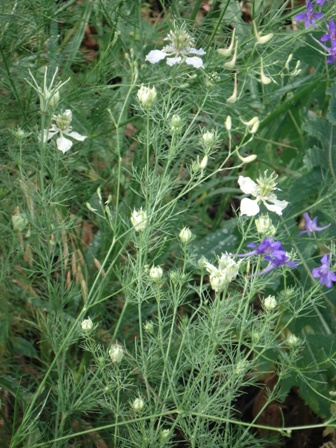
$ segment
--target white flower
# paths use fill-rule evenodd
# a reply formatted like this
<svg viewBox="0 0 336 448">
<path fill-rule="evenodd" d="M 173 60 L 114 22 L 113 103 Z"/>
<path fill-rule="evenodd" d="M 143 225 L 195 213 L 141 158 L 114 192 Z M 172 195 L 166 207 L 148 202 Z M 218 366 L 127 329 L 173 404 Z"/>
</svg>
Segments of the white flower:
<svg viewBox="0 0 336 448">
<path fill-rule="evenodd" d="M 122 360 L 124 356 L 124 352 L 123 347 L 116 343 L 117 344 L 113 344 L 109 350 L 109 355 L 112 362 L 113 363 L 120 363 Z"/>
<path fill-rule="evenodd" d="M 139 397 L 140 398 L 137 398 L 133 401 L 132 406 L 133 409 L 138 412 L 142 410 L 145 404 L 143 399 Z"/>
<path fill-rule="evenodd" d="M 163 271 L 161 267 L 159 266 L 152 266 L 150 270 L 149 275 L 150 277 L 153 282 L 159 282 L 161 279 L 163 275 Z"/>
<path fill-rule="evenodd" d="M 171 30 L 170 32 L 164 40 L 170 42 L 161 50 L 153 50 L 146 56 L 146 60 L 153 64 L 157 63 L 166 58 L 166 63 L 170 66 L 183 62 L 196 68 L 203 68 L 203 60 L 199 57 L 207 53 L 202 49 L 197 50 L 194 46 L 194 40 L 186 31 L 184 25 L 174 31 Z M 197 56 L 188 56 L 190 55 L 199 55 Z"/>
<path fill-rule="evenodd" d="M 72 146 L 73 142 L 65 137 L 63 136 L 65 135 L 79 141 L 84 141 L 88 136 L 83 136 L 76 132 L 73 132 L 70 124 L 72 120 L 72 114 L 71 110 L 66 110 L 64 113 L 53 117 L 53 119 L 56 123 L 52 124 L 51 128 L 46 132 L 44 136 L 49 140 L 56 135 L 61 135 L 56 139 L 57 148 L 65 154 Z"/>
<path fill-rule="evenodd" d="M 274 296 L 269 295 L 269 296 L 264 299 L 263 305 L 266 311 L 270 311 L 274 309 L 277 305 L 277 302 Z"/>
<path fill-rule="evenodd" d="M 157 93 L 155 86 L 152 88 L 147 87 L 142 84 L 140 88 L 137 93 L 137 97 L 139 101 L 143 108 L 147 109 L 151 108 L 154 103 L 156 99 Z"/>
<path fill-rule="evenodd" d="M 239 268 L 239 264 L 234 261 L 231 257 L 223 253 L 219 260 L 218 265 L 219 267 L 217 268 L 209 262 L 204 262 L 205 267 L 210 275 L 209 279 L 210 279 L 211 288 L 217 292 L 223 290 L 238 274 Z"/>
<path fill-rule="evenodd" d="M 83 331 L 83 332 L 87 333 L 91 331 L 93 327 L 93 323 L 90 317 L 81 322 L 81 327 Z"/>
<path fill-rule="evenodd" d="M 252 200 L 248 198 L 242 199 L 240 206 L 241 215 L 254 216 L 258 214 L 260 210 L 258 203 L 261 201 L 267 209 L 276 213 L 282 216 L 282 210 L 288 205 L 287 201 L 279 201 L 273 191 L 277 189 L 275 180 L 278 176 L 274 173 L 267 178 L 267 172 L 265 172 L 263 177 L 260 177 L 255 183 L 250 177 L 239 176 L 238 181 L 241 190 L 246 194 L 250 194 L 257 199 Z"/>
<path fill-rule="evenodd" d="M 147 213 L 141 207 L 138 211 L 134 209 L 131 216 L 131 221 L 134 228 L 137 232 L 141 232 L 141 231 L 145 230 L 147 223 Z"/>
</svg>

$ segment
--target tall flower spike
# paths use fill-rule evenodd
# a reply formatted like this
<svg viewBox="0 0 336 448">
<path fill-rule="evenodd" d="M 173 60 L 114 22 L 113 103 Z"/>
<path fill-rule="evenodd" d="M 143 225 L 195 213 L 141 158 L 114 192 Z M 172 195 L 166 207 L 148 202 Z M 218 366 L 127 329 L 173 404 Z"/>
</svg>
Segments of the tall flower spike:
<svg viewBox="0 0 336 448">
<path fill-rule="evenodd" d="M 164 40 L 169 42 L 168 45 L 164 46 L 162 50 L 154 50 L 150 51 L 145 60 L 153 64 L 157 63 L 166 58 L 166 63 L 170 66 L 183 62 L 196 68 L 203 68 L 203 60 L 198 56 L 202 56 L 207 53 L 202 48 L 198 50 L 193 46 L 195 45 L 194 40 L 186 31 L 185 26 L 181 26 L 169 32 L 167 36 Z M 196 56 L 189 56 L 191 55 L 198 55 Z"/>
<path fill-rule="evenodd" d="M 253 28 L 257 43 L 258 44 L 264 44 L 271 40 L 275 34 L 271 33 L 261 36 L 258 31 L 257 28 L 255 21 L 253 21 Z"/>
</svg>

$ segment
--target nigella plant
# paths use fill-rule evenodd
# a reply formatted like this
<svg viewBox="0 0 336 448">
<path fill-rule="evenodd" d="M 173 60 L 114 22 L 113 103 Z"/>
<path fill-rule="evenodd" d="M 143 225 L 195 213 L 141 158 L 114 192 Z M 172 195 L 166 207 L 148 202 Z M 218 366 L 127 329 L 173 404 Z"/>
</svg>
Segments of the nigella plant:
<svg viewBox="0 0 336 448">
<path fill-rule="evenodd" d="M 258 214 L 260 210 L 259 203 L 262 202 L 267 209 L 279 215 L 281 215 L 284 208 L 288 205 L 287 201 L 278 200 L 276 196 L 273 192 L 275 190 L 279 190 L 276 186 L 277 173 L 272 173 L 271 175 L 267 175 L 267 171 L 265 171 L 264 175 L 259 177 L 255 183 L 250 177 L 239 176 L 238 181 L 241 190 L 246 194 L 252 195 L 255 199 L 243 198 L 240 205 L 240 209 L 241 215 L 254 216 Z"/>
<path fill-rule="evenodd" d="M 196 68 L 203 68 L 203 60 L 198 56 L 202 56 L 206 53 L 202 48 L 198 49 L 194 48 L 195 44 L 194 40 L 186 31 L 184 26 L 177 27 L 174 31 L 170 31 L 164 40 L 168 41 L 168 45 L 164 46 L 162 50 L 151 50 L 145 59 L 154 65 L 164 59 L 166 59 L 167 64 L 170 66 L 183 62 Z M 197 56 L 190 56 L 195 55 Z"/>
<path fill-rule="evenodd" d="M 241 257 L 247 257 L 257 255 L 264 255 L 264 259 L 270 263 L 267 267 L 257 274 L 254 274 L 254 276 L 258 275 L 262 275 L 267 273 L 276 268 L 282 266 L 286 266 L 290 267 L 295 268 L 297 267 L 297 263 L 291 261 L 290 262 L 285 250 L 280 242 L 276 241 L 272 238 L 266 238 L 258 245 L 253 243 L 247 244 L 249 248 L 255 249 L 244 254 L 234 254 L 234 256 Z"/>
</svg>

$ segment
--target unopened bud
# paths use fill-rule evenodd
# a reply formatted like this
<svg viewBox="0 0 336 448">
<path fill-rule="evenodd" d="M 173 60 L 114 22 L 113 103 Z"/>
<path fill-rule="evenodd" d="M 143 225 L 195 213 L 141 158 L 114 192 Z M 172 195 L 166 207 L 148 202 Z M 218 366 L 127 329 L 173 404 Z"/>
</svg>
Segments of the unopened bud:
<svg viewBox="0 0 336 448">
<path fill-rule="evenodd" d="M 232 94 L 227 100 L 228 103 L 235 103 L 237 100 L 237 75 L 235 72 L 234 77 L 234 89 Z"/>
<path fill-rule="evenodd" d="M 51 98 L 49 102 L 51 109 L 54 110 L 57 108 L 60 99 L 60 95 L 59 91 L 56 91 Z"/>
<path fill-rule="evenodd" d="M 232 34 L 230 46 L 226 49 L 221 48 L 217 49 L 217 52 L 222 56 L 227 57 L 231 56 L 233 47 L 234 45 L 235 37 L 235 33 L 236 29 L 234 27 Z"/>
<path fill-rule="evenodd" d="M 137 398 L 133 401 L 132 406 L 133 410 L 137 411 L 135 412 L 139 412 L 143 409 L 144 405 L 145 404 L 143 399 L 139 397 L 140 398 Z"/>
<path fill-rule="evenodd" d="M 163 271 L 161 267 L 160 266 L 154 267 L 156 266 L 152 266 L 150 270 L 149 275 L 152 281 L 156 283 L 160 281 L 161 280 L 163 275 Z"/>
<path fill-rule="evenodd" d="M 164 440 L 168 438 L 169 436 L 170 431 L 167 429 L 163 429 L 161 432 L 160 436 L 161 440 Z"/>
<path fill-rule="evenodd" d="M 214 131 L 206 131 L 206 132 L 202 134 L 201 140 L 205 147 L 207 148 L 211 148 L 216 142 L 216 132 Z"/>
<path fill-rule="evenodd" d="M 252 134 L 256 133 L 259 127 L 260 123 L 259 118 L 256 116 L 251 119 L 252 120 L 246 121 L 244 121 L 244 120 L 240 118 L 243 124 L 244 124 L 248 127 L 248 131 Z"/>
<path fill-rule="evenodd" d="M 124 351 L 122 347 L 118 344 L 113 344 L 110 349 L 109 351 L 109 355 L 112 362 L 117 364 L 121 362 L 124 356 Z"/>
<path fill-rule="evenodd" d="M 238 43 L 238 39 L 237 38 L 235 45 L 234 53 L 232 58 L 231 61 L 228 62 L 224 64 L 225 67 L 229 69 L 233 69 L 234 68 L 236 64 L 237 54 Z"/>
<path fill-rule="evenodd" d="M 26 227 L 28 225 L 28 221 L 25 214 L 23 214 L 18 211 L 11 217 L 14 231 L 18 232 L 22 232 Z"/>
<path fill-rule="evenodd" d="M 293 54 L 290 54 L 288 57 L 286 62 L 285 65 L 286 70 L 289 71 L 289 64 L 293 57 Z"/>
<path fill-rule="evenodd" d="M 261 67 L 260 76 L 260 80 L 262 84 L 267 85 L 271 83 L 272 81 L 272 79 L 271 78 L 266 76 L 264 72 L 263 64 L 263 60 L 261 57 Z"/>
<path fill-rule="evenodd" d="M 180 239 L 183 244 L 188 244 L 191 240 L 193 237 L 193 235 L 191 231 L 188 227 L 185 227 L 180 231 L 179 236 Z"/>
<path fill-rule="evenodd" d="M 156 99 L 157 94 L 155 86 L 152 88 L 147 87 L 142 84 L 140 88 L 137 93 L 137 97 L 142 107 L 146 109 L 150 109 L 153 105 Z"/>
<path fill-rule="evenodd" d="M 292 334 L 287 337 L 287 342 L 288 346 L 293 347 L 293 348 L 297 346 L 299 344 L 300 340 L 300 339 L 293 334 Z"/>
<path fill-rule="evenodd" d="M 208 157 L 206 154 L 202 159 L 199 164 L 200 169 L 203 170 L 207 167 L 208 161 Z"/>
<path fill-rule="evenodd" d="M 171 128 L 172 132 L 175 132 L 181 129 L 182 125 L 182 119 L 179 115 L 175 114 L 174 114 L 171 119 Z"/>
<path fill-rule="evenodd" d="M 134 228 L 137 232 L 141 232 L 145 230 L 147 223 L 147 213 L 141 208 L 138 210 L 133 210 L 131 217 L 131 221 Z"/>
<path fill-rule="evenodd" d="M 272 223 L 272 221 L 268 214 L 259 216 L 255 221 L 255 223 L 257 230 L 257 232 L 268 237 L 270 237 L 274 236 L 276 232 L 276 228 L 275 227 Z"/>
<path fill-rule="evenodd" d="M 93 328 L 93 323 L 90 317 L 81 322 L 81 327 L 84 333 L 89 333 Z"/>
<path fill-rule="evenodd" d="M 258 32 L 255 22 L 253 20 L 253 27 L 255 36 L 258 44 L 264 44 L 271 40 L 273 38 L 274 34 L 272 33 L 267 34 L 263 36 L 261 36 Z"/>
<path fill-rule="evenodd" d="M 154 326 L 153 322 L 149 321 L 147 321 L 144 325 L 144 329 L 146 333 L 153 334 L 154 332 Z"/>
<path fill-rule="evenodd" d="M 226 120 L 225 121 L 225 127 L 228 132 L 230 132 L 232 127 L 232 121 L 231 116 L 227 116 Z"/>
<path fill-rule="evenodd" d="M 266 311 L 272 311 L 277 306 L 277 302 L 275 298 L 275 297 L 270 295 L 264 299 L 263 305 Z"/>
</svg>

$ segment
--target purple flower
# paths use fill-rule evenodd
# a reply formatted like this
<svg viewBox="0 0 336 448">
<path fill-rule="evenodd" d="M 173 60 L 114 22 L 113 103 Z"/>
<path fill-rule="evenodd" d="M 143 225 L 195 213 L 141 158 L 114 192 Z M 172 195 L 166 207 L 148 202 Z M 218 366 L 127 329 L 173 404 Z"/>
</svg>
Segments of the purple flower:
<svg viewBox="0 0 336 448">
<path fill-rule="evenodd" d="M 244 257 L 256 255 L 265 255 L 264 259 L 271 263 L 266 268 L 257 274 L 253 276 L 265 274 L 278 267 L 284 265 L 291 267 L 297 267 L 296 263 L 290 261 L 282 245 L 279 241 L 276 241 L 272 238 L 266 238 L 258 245 L 251 243 L 247 246 L 255 249 L 250 252 L 243 254 L 234 254 L 235 256 L 240 257 Z"/>
<path fill-rule="evenodd" d="M 309 237 L 311 236 L 313 232 L 318 232 L 323 230 L 329 227 L 332 224 L 326 225 L 328 226 L 319 227 L 317 226 L 317 222 L 318 218 L 316 217 L 312 219 L 310 217 L 307 211 L 303 215 L 305 219 L 305 224 L 304 222 L 305 228 L 305 230 L 300 232 L 299 231 L 299 235 L 306 233 Z"/>
<path fill-rule="evenodd" d="M 320 6 L 323 6 L 326 1 L 330 1 L 328 0 L 315 0 L 317 4 L 320 4 Z"/>
<path fill-rule="evenodd" d="M 334 46 L 336 45 L 336 27 L 335 23 L 333 19 L 331 19 L 328 25 L 328 33 L 324 34 L 321 38 L 321 42 L 325 42 L 329 40 L 331 41 L 331 45 Z"/>
<path fill-rule="evenodd" d="M 306 7 L 306 11 L 307 12 L 298 14 L 293 18 L 296 20 L 305 20 L 305 28 L 308 28 L 310 25 L 314 25 L 314 28 L 316 28 L 315 21 L 320 18 L 323 17 L 323 13 L 314 13 L 314 8 L 312 3 L 308 0 L 307 0 Z"/>
<path fill-rule="evenodd" d="M 330 257 L 330 261 L 329 258 L 329 254 L 325 254 L 321 260 L 322 265 L 318 268 L 314 268 L 312 271 L 312 274 L 314 278 L 320 278 L 320 284 L 324 284 L 329 288 L 333 287 L 332 286 L 332 282 L 336 282 L 336 274 L 330 270 L 331 258 L 331 254 Z"/>
</svg>

